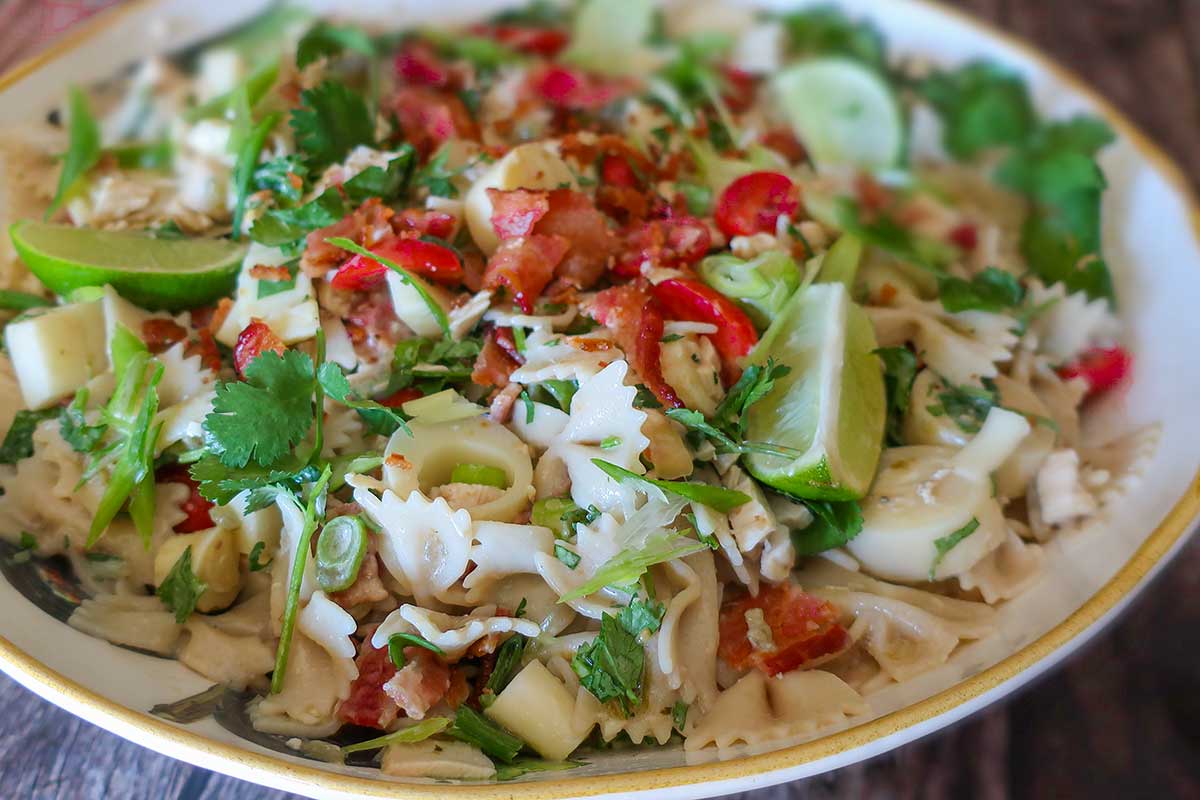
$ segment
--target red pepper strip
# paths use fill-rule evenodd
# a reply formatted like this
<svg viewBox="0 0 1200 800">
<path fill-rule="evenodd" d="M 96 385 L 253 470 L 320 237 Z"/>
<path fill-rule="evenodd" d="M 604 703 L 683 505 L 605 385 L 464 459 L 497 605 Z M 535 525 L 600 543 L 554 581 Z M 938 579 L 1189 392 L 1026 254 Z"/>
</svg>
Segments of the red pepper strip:
<svg viewBox="0 0 1200 800">
<path fill-rule="evenodd" d="M 442 285 L 455 286 L 463 281 L 463 268 L 456 253 L 449 248 L 432 242 L 409 238 L 390 238 L 373 247 L 374 252 L 397 263 L 408 271 Z M 329 283 L 336 288 L 350 290 L 365 290 L 381 284 L 388 270 L 383 264 L 361 255 L 355 255 L 340 267 Z"/>
<path fill-rule="evenodd" d="M 654 296 L 669 318 L 681 320 L 710 323 L 717 326 L 717 331 L 709 336 L 722 360 L 722 378 L 728 384 L 735 382 L 742 372 L 738 361 L 752 350 L 758 340 L 757 331 L 748 316 L 731 300 L 705 284 L 693 279 L 667 279 L 653 286 Z"/>
<path fill-rule="evenodd" d="M 1092 348 L 1084 352 L 1074 361 L 1059 368 L 1058 375 L 1064 379 L 1082 377 L 1088 384 L 1088 395 L 1092 396 L 1109 390 L 1122 381 L 1130 372 L 1132 365 L 1132 356 L 1120 346 Z"/>
<path fill-rule="evenodd" d="M 179 483 L 188 487 L 190 491 L 188 498 L 179 507 L 186 515 L 185 519 L 174 526 L 173 531 L 182 534 L 206 530 L 215 526 L 209 512 L 213 504 L 200 494 L 197 482 L 192 478 L 184 465 L 174 465 L 159 470 L 155 479 L 161 483 Z"/>
</svg>

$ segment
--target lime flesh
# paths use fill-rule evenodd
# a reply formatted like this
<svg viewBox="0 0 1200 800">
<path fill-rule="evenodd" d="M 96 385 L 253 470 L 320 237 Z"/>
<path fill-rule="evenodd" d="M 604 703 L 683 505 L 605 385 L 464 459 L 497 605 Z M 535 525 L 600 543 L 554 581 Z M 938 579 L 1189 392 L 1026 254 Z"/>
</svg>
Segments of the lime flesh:
<svg viewBox="0 0 1200 800">
<path fill-rule="evenodd" d="M 143 308 L 177 310 L 208 304 L 231 292 L 247 248 L 244 244 L 220 239 L 162 239 L 143 232 L 106 231 L 22 220 L 13 224 L 9 230 L 13 244 L 22 261 L 41 282 L 56 293 L 64 296 L 81 287 L 111 285 L 124 298 Z"/>
<path fill-rule="evenodd" d="M 755 363 L 764 363 L 769 356 L 792 370 L 777 382 L 773 391 L 748 410 L 746 439 L 793 448 L 801 453 L 794 460 L 773 455 L 753 454 L 746 459 L 748 469 L 759 481 L 791 495 L 810 499 L 849 500 L 864 497 L 874 477 L 881 451 L 886 409 L 883 379 L 871 323 L 865 312 L 851 301 L 842 283 L 818 283 L 796 292 L 770 327 L 749 359 Z"/>
</svg>

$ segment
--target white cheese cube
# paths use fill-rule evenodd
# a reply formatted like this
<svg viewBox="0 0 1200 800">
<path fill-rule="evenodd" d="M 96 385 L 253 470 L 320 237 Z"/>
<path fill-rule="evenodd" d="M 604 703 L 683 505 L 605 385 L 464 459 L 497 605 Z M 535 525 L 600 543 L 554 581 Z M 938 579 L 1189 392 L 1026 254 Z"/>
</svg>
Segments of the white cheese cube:
<svg viewBox="0 0 1200 800">
<path fill-rule="evenodd" d="M 92 378 L 106 371 L 109 365 L 104 312 L 100 301 L 58 307 L 22 321 L 11 323 L 5 328 L 5 341 L 26 407 L 33 409 L 44 408 L 72 395 Z"/>
<path fill-rule="evenodd" d="M 576 727 L 573 720 L 575 701 L 563 683 L 540 662 L 535 660 L 529 663 L 508 685 L 485 711 L 487 716 L 526 742 L 547 760 L 563 761 L 579 746 L 590 731 L 590 725 L 586 728 Z"/>
</svg>

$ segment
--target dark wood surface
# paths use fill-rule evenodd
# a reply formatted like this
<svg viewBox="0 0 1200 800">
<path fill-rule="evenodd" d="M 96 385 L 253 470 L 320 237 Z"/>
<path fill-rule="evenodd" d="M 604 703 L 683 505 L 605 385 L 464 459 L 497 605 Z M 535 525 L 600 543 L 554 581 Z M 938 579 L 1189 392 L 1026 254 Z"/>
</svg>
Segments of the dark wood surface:
<svg viewBox="0 0 1200 800">
<path fill-rule="evenodd" d="M 741 800 L 781 800 L 785 798 L 1009 798 L 1200 798 L 1200 541 L 1192 542 L 1160 578 L 1115 625 L 1065 665 L 1014 698 L 945 731 L 872 760 L 813 779 L 737 796 Z M 1180 162 L 1196 185 L 1200 180 L 1200 0 L 963 0 L 955 4 L 1035 43 L 1086 78 L 1133 118 Z M 152 753 L 67 714 L 0 675 L 0 696 L 5 724 L 0 727 L 0 797 L 63 800 L 70 798 L 153 798 L 165 800 L 283 800 L 291 795 L 270 791 Z M 53 5 L 95 6 L 98 0 L 73 3 L 0 0 L 0 70 L 30 50 L 29 40 L 18 42 L 17 30 L 36 26 L 14 24 Z"/>
</svg>

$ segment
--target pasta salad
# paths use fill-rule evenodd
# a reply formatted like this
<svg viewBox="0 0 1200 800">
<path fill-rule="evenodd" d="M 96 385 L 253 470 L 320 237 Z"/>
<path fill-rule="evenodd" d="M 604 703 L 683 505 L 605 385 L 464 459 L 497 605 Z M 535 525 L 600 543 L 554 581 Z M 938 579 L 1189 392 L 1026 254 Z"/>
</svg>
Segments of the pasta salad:
<svg viewBox="0 0 1200 800">
<path fill-rule="evenodd" d="M 997 608 L 1043 577 L 1045 543 L 1093 521 L 1133 482 L 1148 436 L 1096 443 L 1080 427 L 1091 399 L 1118 386 L 1130 370 L 1101 243 L 1102 149 L 1114 137 L 1097 118 L 1043 118 L 1018 74 L 982 60 L 950 68 L 891 54 L 873 25 L 828 6 L 768 14 L 709 4 L 586 0 L 570 7 L 536 2 L 465 27 L 380 30 L 277 8 L 243 29 L 90 87 L 74 87 L 44 125 L 3 133 L 11 250 L 0 261 L 4 331 L 0 530 L 18 559 L 65 560 L 84 593 L 68 624 L 118 645 L 176 659 L 216 684 L 242 691 L 249 725 L 311 754 L 397 776 L 481 780 L 570 767 L 614 739 L 694 750 L 804 738 L 871 712 L 871 694 L 944 664 L 963 645 L 991 634 Z"/>
</svg>

